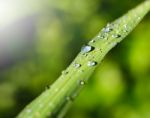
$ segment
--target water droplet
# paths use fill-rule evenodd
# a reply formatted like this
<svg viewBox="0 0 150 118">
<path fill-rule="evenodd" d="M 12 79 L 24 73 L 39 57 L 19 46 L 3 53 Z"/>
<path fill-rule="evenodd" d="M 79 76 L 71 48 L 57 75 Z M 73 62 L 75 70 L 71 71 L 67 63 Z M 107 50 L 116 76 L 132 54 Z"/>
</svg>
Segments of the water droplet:
<svg viewBox="0 0 150 118">
<path fill-rule="evenodd" d="M 112 37 L 115 38 L 120 38 L 122 36 L 118 34 L 113 34 Z"/>
<path fill-rule="evenodd" d="M 96 40 L 91 40 L 90 43 L 94 43 L 95 41 Z"/>
<path fill-rule="evenodd" d="M 111 43 L 112 47 L 115 47 L 117 44 L 117 42 L 113 42 Z"/>
<path fill-rule="evenodd" d="M 65 71 L 62 71 L 63 76 L 64 75 L 68 74 L 68 71 L 64 70 Z"/>
<path fill-rule="evenodd" d="M 52 86 L 48 85 L 44 88 L 47 90 L 51 88 L 50 87 Z"/>
<path fill-rule="evenodd" d="M 105 28 L 102 30 L 106 33 L 110 32 L 111 31 L 109 27 Z"/>
<path fill-rule="evenodd" d="M 81 80 L 79 84 L 81 85 L 85 85 L 85 81 Z"/>
<path fill-rule="evenodd" d="M 101 34 L 97 36 L 99 39 L 104 39 L 106 34 Z"/>
<path fill-rule="evenodd" d="M 141 20 L 141 17 L 139 15 L 138 20 Z"/>
<path fill-rule="evenodd" d="M 83 53 L 87 53 L 93 50 L 94 48 L 94 47 L 87 45 L 85 47 L 84 45 L 81 49 L 82 54 Z"/>
<path fill-rule="evenodd" d="M 98 63 L 94 61 L 90 61 L 86 64 L 91 67 L 92 66 L 98 65 L 96 64 Z"/>
<path fill-rule="evenodd" d="M 84 71 L 85 70 L 81 70 L 79 71 L 83 73 Z"/>
<path fill-rule="evenodd" d="M 125 23 L 124 28 L 127 29 L 127 25 Z"/>
<path fill-rule="evenodd" d="M 102 36 L 99 35 L 96 37 L 100 38 Z"/>
<path fill-rule="evenodd" d="M 81 67 L 81 64 L 77 63 L 76 64 L 75 62 L 74 67 L 77 68 Z"/>
<path fill-rule="evenodd" d="M 113 29 L 112 25 L 108 23 L 106 27 L 101 30 L 105 33 L 111 32 Z"/>
<path fill-rule="evenodd" d="M 86 57 L 89 55 L 86 53 L 82 54 Z"/>
<path fill-rule="evenodd" d="M 66 99 L 68 101 L 73 101 L 73 98 L 69 96 L 67 96 Z"/>
</svg>

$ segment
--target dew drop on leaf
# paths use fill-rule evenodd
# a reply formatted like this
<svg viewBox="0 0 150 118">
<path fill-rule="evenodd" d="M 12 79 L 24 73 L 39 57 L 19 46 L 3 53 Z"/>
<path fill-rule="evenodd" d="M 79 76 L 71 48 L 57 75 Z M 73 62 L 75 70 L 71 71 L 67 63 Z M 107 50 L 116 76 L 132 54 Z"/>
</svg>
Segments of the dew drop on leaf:
<svg viewBox="0 0 150 118">
<path fill-rule="evenodd" d="M 85 85 L 85 83 L 82 79 L 79 84 L 81 85 Z"/>
<path fill-rule="evenodd" d="M 74 67 L 77 68 L 81 67 L 81 64 L 77 63 L 76 64 L 75 62 Z"/>
<path fill-rule="evenodd" d="M 112 37 L 115 38 L 120 38 L 122 36 L 118 34 L 113 34 Z"/>
<path fill-rule="evenodd" d="M 93 50 L 94 48 L 94 47 L 87 45 L 85 47 L 84 45 L 81 49 L 82 54 L 83 53 L 87 53 Z"/>
<path fill-rule="evenodd" d="M 96 40 L 91 40 L 90 43 L 94 43 L 95 41 Z"/>
<path fill-rule="evenodd" d="M 63 75 L 67 75 L 68 73 L 69 72 L 65 70 L 63 71 L 62 72 Z"/>
<path fill-rule="evenodd" d="M 69 96 L 67 96 L 66 99 L 68 101 L 73 101 L 73 98 Z"/>
<path fill-rule="evenodd" d="M 90 67 L 98 65 L 97 64 L 97 62 L 93 61 L 90 61 L 86 64 Z"/>
<path fill-rule="evenodd" d="M 51 88 L 50 87 L 52 86 L 48 85 L 44 88 L 47 90 Z"/>
</svg>

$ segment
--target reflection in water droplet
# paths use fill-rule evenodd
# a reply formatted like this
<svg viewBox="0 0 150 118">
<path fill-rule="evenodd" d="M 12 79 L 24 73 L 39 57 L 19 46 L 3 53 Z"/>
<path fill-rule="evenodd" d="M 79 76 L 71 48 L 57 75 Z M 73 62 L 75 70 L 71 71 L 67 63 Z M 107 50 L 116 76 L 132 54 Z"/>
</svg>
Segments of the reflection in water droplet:
<svg viewBox="0 0 150 118">
<path fill-rule="evenodd" d="M 94 48 L 94 47 L 87 45 L 85 47 L 84 45 L 81 49 L 82 54 L 83 53 L 87 53 L 93 50 Z"/>
<path fill-rule="evenodd" d="M 87 65 L 89 66 L 93 66 L 97 65 L 97 62 L 93 61 L 89 61 Z"/>
</svg>

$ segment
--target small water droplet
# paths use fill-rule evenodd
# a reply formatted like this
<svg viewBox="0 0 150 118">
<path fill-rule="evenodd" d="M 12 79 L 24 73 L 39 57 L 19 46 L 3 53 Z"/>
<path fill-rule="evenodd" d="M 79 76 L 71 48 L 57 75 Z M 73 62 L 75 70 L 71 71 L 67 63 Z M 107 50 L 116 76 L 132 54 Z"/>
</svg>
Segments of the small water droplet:
<svg viewBox="0 0 150 118">
<path fill-rule="evenodd" d="M 73 98 L 69 96 L 67 96 L 66 99 L 68 101 L 73 101 Z"/>
<path fill-rule="evenodd" d="M 82 54 L 86 57 L 89 55 L 86 53 Z"/>
<path fill-rule="evenodd" d="M 74 67 L 77 68 L 81 67 L 81 64 L 77 63 L 76 64 L 75 62 Z"/>
<path fill-rule="evenodd" d="M 102 30 L 106 33 L 110 32 L 111 31 L 109 27 L 105 28 Z"/>
<path fill-rule="evenodd" d="M 84 71 L 85 70 L 81 70 L 79 71 L 83 73 Z"/>
<path fill-rule="evenodd" d="M 103 35 L 100 36 L 100 39 L 103 39 L 107 36 L 103 34 Z"/>
<path fill-rule="evenodd" d="M 122 36 L 118 34 L 113 34 L 112 37 L 115 38 L 120 38 Z"/>
<path fill-rule="evenodd" d="M 79 84 L 81 85 L 85 85 L 85 81 L 81 80 Z"/>
<path fill-rule="evenodd" d="M 94 43 L 95 41 L 96 40 L 91 40 L 90 43 Z"/>
<path fill-rule="evenodd" d="M 87 53 L 93 50 L 95 48 L 89 45 L 86 45 L 82 47 L 81 50 L 82 53 Z"/>
<path fill-rule="evenodd" d="M 106 27 L 101 30 L 105 33 L 111 32 L 113 29 L 112 25 L 108 23 Z"/>
<path fill-rule="evenodd" d="M 92 66 L 98 65 L 96 64 L 98 63 L 94 61 L 90 61 L 86 64 L 91 67 Z"/>
<path fill-rule="evenodd" d="M 62 71 L 63 76 L 64 75 L 68 74 L 68 71 L 64 70 L 65 71 Z"/>
<path fill-rule="evenodd" d="M 127 25 L 125 23 L 124 28 L 127 29 Z"/>
<path fill-rule="evenodd" d="M 138 20 L 141 20 L 141 17 L 139 15 Z"/>
<path fill-rule="evenodd" d="M 113 42 L 111 43 L 112 47 L 115 47 L 117 44 L 117 42 Z"/>
<path fill-rule="evenodd" d="M 128 28 L 126 24 L 124 26 L 125 29 L 124 30 L 125 33 L 128 32 L 129 29 Z"/>
<path fill-rule="evenodd" d="M 51 86 L 50 85 L 46 85 L 45 89 L 47 90 L 50 89 Z"/>
</svg>

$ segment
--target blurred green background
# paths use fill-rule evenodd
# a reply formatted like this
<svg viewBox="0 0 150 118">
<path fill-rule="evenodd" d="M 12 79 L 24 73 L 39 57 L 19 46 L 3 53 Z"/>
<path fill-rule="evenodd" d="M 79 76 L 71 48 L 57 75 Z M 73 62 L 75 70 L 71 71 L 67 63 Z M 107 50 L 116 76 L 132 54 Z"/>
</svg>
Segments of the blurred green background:
<svg viewBox="0 0 150 118">
<path fill-rule="evenodd" d="M 81 46 L 86 43 L 100 31 L 107 23 L 112 21 L 119 17 L 143 1 L 144 0 L 66 0 L 0 0 L 0 118 L 13 118 L 31 101 L 43 91 L 44 91 L 46 86 L 51 84 L 58 78 L 61 73 L 61 71 L 65 69 L 75 57 L 80 50 Z M 131 34 L 108 54 L 101 65 L 96 70 L 86 87 L 85 87 L 68 112 L 65 118 L 150 118 L 150 40 L 150 15 L 147 15 L 146 17 Z"/>
</svg>

